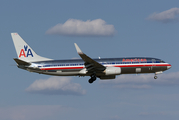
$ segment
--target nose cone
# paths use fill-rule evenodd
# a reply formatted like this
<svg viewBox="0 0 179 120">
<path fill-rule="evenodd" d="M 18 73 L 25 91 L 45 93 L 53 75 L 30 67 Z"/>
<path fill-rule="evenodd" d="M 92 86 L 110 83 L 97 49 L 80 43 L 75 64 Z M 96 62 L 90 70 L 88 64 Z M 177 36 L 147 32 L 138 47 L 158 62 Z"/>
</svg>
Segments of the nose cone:
<svg viewBox="0 0 179 120">
<path fill-rule="evenodd" d="M 167 66 L 167 69 L 170 69 L 172 67 L 169 63 L 169 66 Z"/>
</svg>

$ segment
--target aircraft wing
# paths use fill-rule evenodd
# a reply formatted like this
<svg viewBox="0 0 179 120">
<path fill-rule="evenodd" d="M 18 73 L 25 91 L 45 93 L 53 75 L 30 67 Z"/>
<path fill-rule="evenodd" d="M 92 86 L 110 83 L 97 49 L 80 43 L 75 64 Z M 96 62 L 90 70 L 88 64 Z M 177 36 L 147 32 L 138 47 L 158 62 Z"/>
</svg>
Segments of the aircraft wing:
<svg viewBox="0 0 179 120">
<path fill-rule="evenodd" d="M 85 66 L 88 72 L 92 72 L 103 71 L 107 68 L 106 67 L 92 59 L 81 51 L 81 50 L 75 42 L 74 44 L 79 55 L 84 61 L 85 62 Z"/>
</svg>

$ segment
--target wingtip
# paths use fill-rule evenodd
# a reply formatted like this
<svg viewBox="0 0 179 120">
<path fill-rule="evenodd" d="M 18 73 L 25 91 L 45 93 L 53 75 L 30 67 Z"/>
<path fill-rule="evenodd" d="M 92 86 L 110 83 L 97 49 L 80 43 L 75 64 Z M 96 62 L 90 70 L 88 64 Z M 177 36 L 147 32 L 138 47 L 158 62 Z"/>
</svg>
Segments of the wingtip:
<svg viewBox="0 0 179 120">
<path fill-rule="evenodd" d="M 79 47 L 75 42 L 74 44 L 78 54 L 82 54 L 83 53 Z"/>
<path fill-rule="evenodd" d="M 18 34 L 17 32 L 13 32 L 12 31 L 11 36 L 15 35 L 19 35 Z"/>
</svg>

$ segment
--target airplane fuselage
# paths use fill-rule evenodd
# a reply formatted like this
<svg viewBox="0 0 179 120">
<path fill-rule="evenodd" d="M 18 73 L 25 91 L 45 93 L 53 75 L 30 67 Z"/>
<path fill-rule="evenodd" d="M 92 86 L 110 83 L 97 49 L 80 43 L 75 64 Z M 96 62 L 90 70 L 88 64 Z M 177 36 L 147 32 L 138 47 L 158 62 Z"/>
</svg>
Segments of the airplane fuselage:
<svg viewBox="0 0 179 120">
<path fill-rule="evenodd" d="M 131 74 L 150 73 L 159 73 L 168 69 L 171 68 L 171 65 L 167 63 L 166 63 L 160 59 L 155 58 L 139 57 L 132 57 L 130 58 L 109 58 L 93 59 L 102 65 L 106 67 L 117 67 L 121 69 L 121 72 L 117 75 L 122 74 Z M 84 61 L 80 59 L 73 59 L 69 60 L 52 60 L 46 61 L 32 62 L 32 64 L 28 66 L 19 66 L 20 68 L 25 69 L 31 72 L 36 72 L 42 74 L 52 75 L 59 76 L 90 76 L 95 73 L 89 71 L 90 68 L 88 68 L 88 72 L 84 72 L 86 71 L 86 68 L 84 64 Z M 111 79 L 109 78 L 114 79 L 116 74 L 111 74 L 106 77 L 105 73 L 105 69 L 104 71 L 97 71 L 96 69 L 96 76 L 102 79 Z"/>
</svg>

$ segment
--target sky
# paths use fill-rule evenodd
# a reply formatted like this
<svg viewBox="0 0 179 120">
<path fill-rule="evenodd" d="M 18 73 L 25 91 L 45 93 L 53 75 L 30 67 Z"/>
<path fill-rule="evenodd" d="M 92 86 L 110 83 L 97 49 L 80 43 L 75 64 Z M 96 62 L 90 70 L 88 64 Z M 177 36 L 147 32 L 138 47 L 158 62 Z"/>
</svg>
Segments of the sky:
<svg viewBox="0 0 179 120">
<path fill-rule="evenodd" d="M 179 34 L 179 4 L 179 0 L 134 0 L 64 0 L 66 1 L 58 0 L 1 0 L 0 9 L 0 52 L 1 56 L 0 83 L 0 120 L 82 120 L 152 120 L 166 120 L 170 119 L 174 120 L 178 120 L 179 116 L 179 72 L 178 68 L 179 54 L 178 56 Z M 154 74 L 122 75 L 117 76 L 115 80 L 102 80 L 98 79 L 92 84 L 87 83 L 90 77 L 75 77 L 77 76 L 61 77 L 51 76 L 28 72 L 17 68 L 16 64 L 13 58 L 17 58 L 17 56 L 10 33 L 17 32 L 31 47 L 38 54 L 44 57 L 55 59 L 69 59 L 80 58 L 75 49 L 74 43 L 77 43 L 83 52 L 92 58 L 137 57 L 153 57 L 161 59 L 172 65 L 172 68 L 158 75 L 158 79 L 154 80 Z"/>
</svg>

